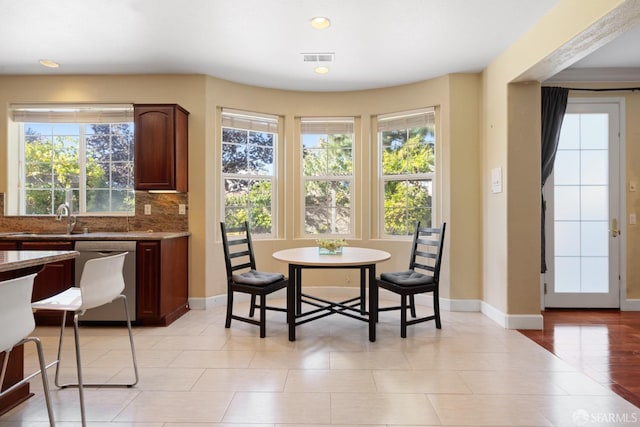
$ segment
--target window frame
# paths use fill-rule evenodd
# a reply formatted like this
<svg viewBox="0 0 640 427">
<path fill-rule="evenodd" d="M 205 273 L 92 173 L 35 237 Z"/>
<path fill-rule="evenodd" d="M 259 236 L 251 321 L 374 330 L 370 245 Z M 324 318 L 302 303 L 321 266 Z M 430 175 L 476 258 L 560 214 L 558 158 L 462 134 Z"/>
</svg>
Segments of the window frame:
<svg viewBox="0 0 640 427">
<path fill-rule="evenodd" d="M 279 151 L 281 128 L 281 118 L 277 115 L 225 108 L 220 108 L 220 126 L 218 135 L 220 139 L 220 160 L 218 164 L 220 168 L 220 215 L 221 221 L 225 222 L 227 209 L 225 184 L 228 179 L 257 180 L 270 182 L 271 188 L 271 202 L 269 207 L 271 214 L 271 231 L 266 234 L 252 228 L 252 237 L 259 239 L 265 239 L 276 238 L 278 231 L 278 219 L 279 215 L 276 209 L 278 202 L 277 198 L 279 193 L 278 189 L 279 163 Z M 224 159 L 222 154 L 224 150 L 224 145 L 232 143 L 223 141 L 224 128 L 235 129 L 250 132 L 258 132 L 269 133 L 273 135 L 272 153 L 273 161 L 271 165 L 272 170 L 271 174 L 228 173 L 224 172 Z M 246 218 L 252 226 L 250 218 Z M 230 124 L 225 124 L 226 120 Z"/>
<path fill-rule="evenodd" d="M 418 109 L 378 115 L 376 119 L 375 135 L 377 139 L 378 151 L 377 167 L 378 171 L 378 215 L 379 219 L 377 230 L 378 236 L 383 239 L 406 240 L 411 238 L 411 233 L 405 235 L 391 234 L 387 233 L 385 229 L 385 187 L 388 182 L 415 181 L 429 181 L 430 185 L 431 207 L 431 225 L 421 223 L 421 226 L 436 226 L 437 222 L 438 172 L 438 155 L 439 149 L 436 107 L 426 107 Z M 412 122 L 420 124 L 419 116 L 425 116 L 432 115 L 433 137 L 433 152 L 434 164 L 433 171 L 427 172 L 384 175 L 383 165 L 384 157 L 384 150 L 382 134 L 384 130 L 412 129 L 420 126 L 411 126 Z M 405 122 L 407 127 L 401 128 L 392 125 L 387 129 L 381 129 L 381 122 L 394 122 L 399 123 Z"/>
<path fill-rule="evenodd" d="M 300 237 L 305 238 L 354 238 L 356 227 L 356 196 L 357 158 L 356 129 L 357 117 L 350 116 L 332 117 L 314 117 L 306 116 L 299 118 L 299 157 L 300 183 L 300 224 Z M 306 225 L 306 185 L 308 181 L 341 182 L 347 181 L 350 189 L 349 208 L 349 233 L 308 233 Z M 304 134 L 324 134 L 331 135 L 351 134 L 351 157 L 352 169 L 350 175 L 322 175 L 306 176 L 304 169 Z M 317 133 L 305 131 L 305 127 L 318 129 Z"/>
<path fill-rule="evenodd" d="M 132 144 L 135 144 L 134 133 L 133 104 L 73 104 L 58 103 L 54 104 L 13 104 L 9 106 L 11 127 L 15 130 L 10 131 L 10 136 L 18 139 L 17 149 L 13 154 L 9 152 L 9 162 L 13 155 L 17 156 L 17 179 L 8 181 L 14 195 L 8 197 L 8 210 L 20 216 L 39 217 L 55 215 L 56 206 L 62 202 L 55 194 L 60 191 L 65 191 L 64 203 L 72 199 L 71 194 L 77 192 L 77 205 L 71 207 L 73 214 L 79 216 L 113 217 L 134 216 L 135 211 L 134 145 L 131 145 L 130 159 L 124 163 L 131 163 L 131 173 L 129 177 L 130 187 L 119 189 L 111 186 L 98 189 L 109 190 L 109 197 L 111 201 L 112 191 L 120 190 L 130 191 L 134 200 L 131 210 L 121 211 L 87 211 L 87 191 L 93 190 L 87 186 L 86 178 L 88 138 L 93 135 L 86 132 L 86 126 L 95 125 L 115 125 L 124 123 L 129 124 Z M 51 212 L 43 214 L 31 214 L 26 212 L 27 194 L 26 175 L 27 171 L 26 156 L 27 135 L 26 130 L 28 124 L 57 124 L 65 126 L 73 125 L 78 127 L 78 185 L 73 188 L 51 187 L 50 191 L 52 196 Z M 45 137 L 62 137 L 71 135 L 51 134 Z M 110 160 L 106 162 L 111 166 L 119 161 Z"/>
</svg>

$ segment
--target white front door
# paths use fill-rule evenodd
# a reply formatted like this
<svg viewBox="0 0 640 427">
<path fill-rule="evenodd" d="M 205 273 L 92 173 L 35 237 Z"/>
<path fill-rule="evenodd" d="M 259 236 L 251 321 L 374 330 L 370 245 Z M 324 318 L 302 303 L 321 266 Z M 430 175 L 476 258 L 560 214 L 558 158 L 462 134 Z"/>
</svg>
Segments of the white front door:
<svg viewBox="0 0 640 427">
<path fill-rule="evenodd" d="M 596 101 L 576 98 L 569 100 L 562 127 L 553 173 L 545 185 L 545 198 L 547 202 L 546 229 L 546 255 L 548 270 L 545 277 L 544 307 L 611 308 L 620 307 L 620 277 L 619 258 L 620 248 L 624 241 L 620 234 L 621 220 L 619 183 L 621 179 L 620 121 L 622 104 L 620 100 Z"/>
</svg>

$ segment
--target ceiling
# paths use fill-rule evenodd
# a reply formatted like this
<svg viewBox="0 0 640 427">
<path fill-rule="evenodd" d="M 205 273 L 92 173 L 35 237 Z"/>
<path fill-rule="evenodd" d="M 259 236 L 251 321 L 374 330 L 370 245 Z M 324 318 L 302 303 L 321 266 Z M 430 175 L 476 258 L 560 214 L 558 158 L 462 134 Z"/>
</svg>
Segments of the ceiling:
<svg viewBox="0 0 640 427">
<path fill-rule="evenodd" d="M 392 86 L 424 80 L 451 73 L 479 72 L 554 6 L 559 0 L 177 0 L 0 0 L 0 74 L 16 75 L 179 73 L 208 75 L 245 84 L 288 90 L 331 91 L 357 90 Z M 576 64 L 580 68 L 640 68 L 640 55 L 629 55 L 630 47 L 640 46 L 640 30 L 623 36 Z M 334 53 L 327 75 L 319 75 L 312 70 L 318 63 L 302 61 L 302 53 Z M 315 16 L 325 16 L 331 20 L 331 26 L 324 30 L 314 30 L 309 21 Z M 55 69 L 46 68 L 37 63 L 41 59 L 52 59 L 61 65 Z"/>
</svg>

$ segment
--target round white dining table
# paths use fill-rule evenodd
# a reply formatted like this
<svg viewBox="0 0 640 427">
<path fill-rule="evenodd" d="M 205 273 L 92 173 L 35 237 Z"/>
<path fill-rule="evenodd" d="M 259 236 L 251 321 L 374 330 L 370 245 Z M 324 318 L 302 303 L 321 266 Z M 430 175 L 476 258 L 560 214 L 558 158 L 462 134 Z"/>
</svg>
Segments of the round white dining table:
<svg viewBox="0 0 640 427">
<path fill-rule="evenodd" d="M 287 263 L 289 267 L 289 282 L 287 288 L 287 310 L 289 334 L 289 341 L 295 341 L 295 326 L 333 314 L 340 314 L 360 320 L 368 322 L 369 326 L 369 340 L 373 343 L 376 339 L 376 329 L 378 301 L 378 294 L 376 278 L 376 264 L 392 258 L 388 252 L 376 249 L 346 246 L 342 248 L 342 253 L 336 254 L 320 254 L 318 247 L 304 247 L 281 250 L 273 253 L 273 258 Z M 302 269 L 321 268 L 339 269 L 344 268 L 360 270 L 360 296 L 346 301 L 330 301 L 302 293 Z M 302 302 L 304 297 L 310 298 L 315 309 L 302 313 Z M 365 309 L 366 289 L 368 283 L 369 291 L 369 309 L 367 314 Z"/>
</svg>

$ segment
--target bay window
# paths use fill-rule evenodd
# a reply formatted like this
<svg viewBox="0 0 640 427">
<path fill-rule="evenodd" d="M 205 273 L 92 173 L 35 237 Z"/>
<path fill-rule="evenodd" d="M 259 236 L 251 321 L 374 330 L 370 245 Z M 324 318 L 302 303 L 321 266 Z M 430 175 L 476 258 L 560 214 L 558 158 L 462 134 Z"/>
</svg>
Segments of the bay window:
<svg viewBox="0 0 640 427">
<path fill-rule="evenodd" d="M 353 231 L 353 212 L 354 162 L 353 154 L 354 126 L 354 118 L 301 118 L 301 131 L 303 190 L 304 235 L 351 235 Z"/>
<path fill-rule="evenodd" d="M 276 175 L 276 154 L 278 138 L 278 120 L 277 116 L 226 109 L 222 110 L 221 160 L 222 182 L 224 187 L 222 207 L 224 207 L 223 218 L 228 227 L 235 227 L 248 220 L 253 234 L 275 235 L 273 220 L 274 216 Z"/>
<path fill-rule="evenodd" d="M 432 226 L 436 167 L 435 160 L 435 112 L 432 108 L 378 116 L 377 121 L 381 164 L 378 166 L 381 172 L 380 189 L 382 204 L 382 212 L 381 235 L 392 236 L 411 235 L 418 220 L 424 228 Z"/>
</svg>

